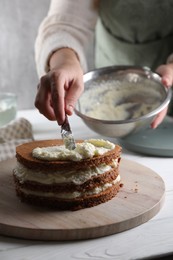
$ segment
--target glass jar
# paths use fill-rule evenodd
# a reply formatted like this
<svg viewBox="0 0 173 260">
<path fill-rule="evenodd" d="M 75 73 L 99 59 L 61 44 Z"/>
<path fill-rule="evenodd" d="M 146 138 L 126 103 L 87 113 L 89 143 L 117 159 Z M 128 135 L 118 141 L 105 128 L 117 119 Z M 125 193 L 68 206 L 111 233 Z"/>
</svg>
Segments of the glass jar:
<svg viewBox="0 0 173 260">
<path fill-rule="evenodd" d="M 1 127 L 7 124 L 11 121 L 15 119 L 17 111 L 17 98 L 16 94 L 12 93 L 0 93 L 0 127 Z"/>
</svg>

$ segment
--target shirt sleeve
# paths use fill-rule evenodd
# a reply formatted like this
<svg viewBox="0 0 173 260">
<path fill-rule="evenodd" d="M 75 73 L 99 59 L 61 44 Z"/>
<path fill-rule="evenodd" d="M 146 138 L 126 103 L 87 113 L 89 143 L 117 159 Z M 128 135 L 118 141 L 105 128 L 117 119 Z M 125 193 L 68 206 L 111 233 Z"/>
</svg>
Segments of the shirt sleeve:
<svg viewBox="0 0 173 260">
<path fill-rule="evenodd" d="M 97 18 L 97 10 L 94 6 L 94 0 L 52 0 L 49 8 L 48 15 L 44 19 L 40 25 L 35 43 L 35 57 L 37 72 L 39 77 L 45 74 L 48 70 L 48 62 L 50 57 L 54 51 L 61 48 L 66 47 L 70 48 L 74 50 L 78 56 L 82 67 L 85 73 L 87 69 L 87 63 L 85 55 L 87 47 L 90 41 L 94 34 Z"/>
</svg>

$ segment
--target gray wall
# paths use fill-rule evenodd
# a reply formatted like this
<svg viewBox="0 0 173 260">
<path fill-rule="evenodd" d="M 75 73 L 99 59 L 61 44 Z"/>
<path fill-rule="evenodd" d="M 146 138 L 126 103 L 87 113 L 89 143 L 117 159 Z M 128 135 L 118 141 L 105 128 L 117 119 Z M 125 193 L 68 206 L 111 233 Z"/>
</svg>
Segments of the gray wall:
<svg viewBox="0 0 173 260">
<path fill-rule="evenodd" d="M 0 92 L 5 91 L 10 91 L 14 92 L 18 94 L 18 108 L 26 109 L 34 107 L 34 100 L 36 92 L 36 87 L 38 83 L 38 79 L 35 66 L 34 55 L 34 44 L 39 24 L 43 18 L 47 13 L 50 1 L 48 0 L 0 0 Z"/>
</svg>

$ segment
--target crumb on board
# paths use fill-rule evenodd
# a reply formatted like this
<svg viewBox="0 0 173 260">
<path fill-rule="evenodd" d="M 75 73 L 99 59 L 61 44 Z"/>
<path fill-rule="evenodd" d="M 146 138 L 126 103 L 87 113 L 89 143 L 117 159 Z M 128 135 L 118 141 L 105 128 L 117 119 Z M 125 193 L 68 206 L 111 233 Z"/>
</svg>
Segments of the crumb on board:
<svg viewBox="0 0 173 260">
<path fill-rule="evenodd" d="M 137 193 L 139 189 L 137 188 L 133 188 L 130 190 L 134 192 Z"/>
</svg>

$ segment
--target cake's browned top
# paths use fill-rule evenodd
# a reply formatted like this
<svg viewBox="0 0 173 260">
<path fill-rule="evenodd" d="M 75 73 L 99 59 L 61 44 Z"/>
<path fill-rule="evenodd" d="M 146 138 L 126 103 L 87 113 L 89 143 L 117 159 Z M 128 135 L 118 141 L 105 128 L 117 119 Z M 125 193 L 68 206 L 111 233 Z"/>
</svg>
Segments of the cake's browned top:
<svg viewBox="0 0 173 260">
<path fill-rule="evenodd" d="M 35 141 L 27 143 L 17 146 L 16 151 L 16 156 L 17 160 L 25 166 L 32 169 L 43 169 L 48 168 L 53 170 L 60 169 L 69 169 L 73 166 L 73 169 L 86 168 L 90 167 L 97 166 L 103 163 L 109 164 L 113 161 L 112 160 L 120 157 L 122 148 L 118 145 L 116 145 L 114 149 L 102 155 L 96 157 L 96 156 L 90 159 L 87 159 L 79 161 L 60 161 L 56 160 L 52 161 L 46 161 L 39 159 L 33 157 L 32 154 L 33 149 L 39 147 L 46 147 L 50 146 L 61 145 L 63 144 L 62 140 L 41 140 L 39 141 Z M 83 140 L 78 140 L 75 142 L 83 142 Z"/>
</svg>

